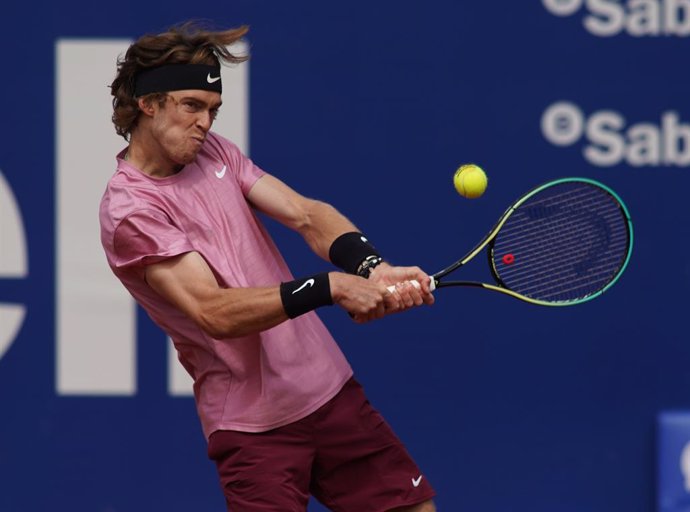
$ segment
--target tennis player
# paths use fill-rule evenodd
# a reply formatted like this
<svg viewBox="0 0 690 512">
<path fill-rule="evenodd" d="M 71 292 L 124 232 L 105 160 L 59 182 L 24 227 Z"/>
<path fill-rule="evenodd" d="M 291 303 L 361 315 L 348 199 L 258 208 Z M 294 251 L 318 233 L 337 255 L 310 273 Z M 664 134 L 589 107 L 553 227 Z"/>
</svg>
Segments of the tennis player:
<svg viewBox="0 0 690 512">
<path fill-rule="evenodd" d="M 214 32 L 191 22 L 158 35 L 145 35 L 135 42 L 118 62 L 116 77 L 112 84 L 115 130 L 130 143 L 117 157 L 117 170 L 108 183 L 100 208 L 102 242 L 111 269 L 147 313 L 173 339 L 180 361 L 193 378 L 196 403 L 211 460 L 215 461 L 229 511 L 305 511 L 311 494 L 333 511 L 433 511 L 433 489 L 383 418 L 369 403 L 342 352 L 314 310 L 336 303 L 360 323 L 433 301 L 429 276 L 417 267 L 390 266 L 356 227 L 330 205 L 301 195 L 251 162 L 232 142 L 209 130 L 221 106 L 220 62 L 234 64 L 244 61 L 226 48 L 246 34 L 247 27 Z M 255 212 L 262 212 L 297 231 L 315 253 L 341 269 L 295 279 Z M 420 288 L 410 285 L 412 279 L 422 284 Z"/>
</svg>

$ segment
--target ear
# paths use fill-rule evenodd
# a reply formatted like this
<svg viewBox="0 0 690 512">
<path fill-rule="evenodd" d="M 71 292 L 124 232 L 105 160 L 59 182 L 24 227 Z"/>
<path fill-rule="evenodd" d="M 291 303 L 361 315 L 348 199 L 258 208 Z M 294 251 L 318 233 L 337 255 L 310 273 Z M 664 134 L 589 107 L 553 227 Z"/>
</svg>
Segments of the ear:
<svg viewBox="0 0 690 512">
<path fill-rule="evenodd" d="M 150 96 L 145 97 L 137 99 L 137 103 L 140 110 L 143 114 L 152 117 L 155 112 L 154 102 Z"/>
</svg>

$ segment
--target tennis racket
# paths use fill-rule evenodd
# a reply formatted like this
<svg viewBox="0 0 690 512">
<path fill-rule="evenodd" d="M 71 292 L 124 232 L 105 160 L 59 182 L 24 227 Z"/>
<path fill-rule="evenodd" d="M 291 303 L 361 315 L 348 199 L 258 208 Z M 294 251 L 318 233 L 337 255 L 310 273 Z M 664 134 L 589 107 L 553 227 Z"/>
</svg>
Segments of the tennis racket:
<svg viewBox="0 0 690 512">
<path fill-rule="evenodd" d="M 451 265 L 432 276 L 431 289 L 461 286 L 478 287 L 499 292 L 530 303 L 545 306 L 568 306 L 586 302 L 602 295 L 619 279 L 630 259 L 633 241 L 633 229 L 628 210 L 618 195 L 605 185 L 586 178 L 565 178 L 546 183 L 528 192 L 505 211 L 491 231 L 469 252 Z M 469 262 L 485 248 L 494 284 L 469 281 L 446 280 L 447 276 Z"/>
</svg>

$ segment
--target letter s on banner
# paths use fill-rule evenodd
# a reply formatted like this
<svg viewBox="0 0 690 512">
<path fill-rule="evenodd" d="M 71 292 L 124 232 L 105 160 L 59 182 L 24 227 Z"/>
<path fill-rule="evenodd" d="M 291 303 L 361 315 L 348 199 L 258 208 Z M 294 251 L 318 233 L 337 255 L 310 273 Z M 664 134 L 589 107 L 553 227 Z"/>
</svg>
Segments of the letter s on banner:
<svg viewBox="0 0 690 512">
<path fill-rule="evenodd" d="M 625 126 L 625 120 L 619 113 L 612 111 L 601 111 L 592 115 L 588 121 L 586 131 L 587 137 L 592 144 L 588 145 L 584 150 L 584 155 L 587 160 L 595 165 L 603 167 L 614 165 L 621 162 L 625 155 L 625 140 L 619 133 Z"/>
<path fill-rule="evenodd" d="M 108 86 L 116 73 L 116 59 L 128 49 L 130 40 L 63 39 L 56 42 L 56 201 L 57 209 L 56 241 L 56 344 L 56 391 L 63 395 L 132 395 L 136 393 L 136 307 L 130 296 L 108 268 L 100 242 L 98 215 L 99 202 L 108 180 L 115 170 L 115 156 L 127 143 L 115 134 L 111 121 L 112 100 Z M 224 86 L 223 101 L 229 115 L 220 117 L 214 124 L 214 130 L 231 139 L 246 153 L 248 145 L 248 62 L 234 68 L 222 67 Z M 191 395 L 191 381 L 180 364 L 169 354 L 168 387 L 170 395 Z M 247 44 L 241 43 L 234 51 L 247 52 Z"/>
</svg>

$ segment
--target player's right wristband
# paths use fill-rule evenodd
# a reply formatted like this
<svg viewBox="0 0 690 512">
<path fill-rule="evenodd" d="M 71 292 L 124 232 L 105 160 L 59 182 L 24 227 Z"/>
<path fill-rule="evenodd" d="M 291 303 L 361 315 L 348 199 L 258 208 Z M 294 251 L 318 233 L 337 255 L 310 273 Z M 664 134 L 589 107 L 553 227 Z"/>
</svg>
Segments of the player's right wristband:
<svg viewBox="0 0 690 512">
<path fill-rule="evenodd" d="M 288 317 L 292 319 L 319 307 L 333 304 L 328 273 L 321 273 L 307 278 L 303 278 L 288 282 L 281 283 L 280 288 L 280 294 L 284 309 Z"/>
<path fill-rule="evenodd" d="M 363 262 L 367 261 L 372 262 L 379 259 L 377 264 L 381 262 L 381 257 L 376 249 L 361 232 L 348 232 L 338 237 L 332 244 L 329 250 L 329 258 L 332 263 L 346 272 L 352 274 L 357 274 Z"/>
</svg>

